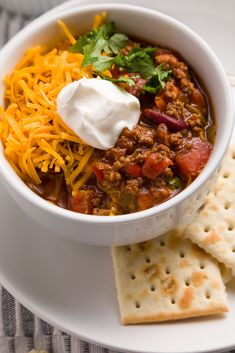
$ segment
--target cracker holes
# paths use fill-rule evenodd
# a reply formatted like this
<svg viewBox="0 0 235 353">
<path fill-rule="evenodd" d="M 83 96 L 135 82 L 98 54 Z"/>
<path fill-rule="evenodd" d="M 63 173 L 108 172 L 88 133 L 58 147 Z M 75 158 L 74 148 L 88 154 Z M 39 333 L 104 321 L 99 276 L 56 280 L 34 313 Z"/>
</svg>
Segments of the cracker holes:
<svg viewBox="0 0 235 353">
<path fill-rule="evenodd" d="M 146 257 L 145 260 L 146 263 L 151 263 L 151 259 L 148 257 Z"/>
<path fill-rule="evenodd" d="M 235 253 L 235 246 L 232 250 L 233 253 Z"/>
<path fill-rule="evenodd" d="M 127 246 L 126 248 L 126 252 L 127 250 L 128 252 L 132 250 L 131 246 Z"/>
<path fill-rule="evenodd" d="M 198 209 L 197 213 L 199 213 L 205 208 L 205 204 L 206 203 L 202 204 L 202 206 Z"/>
<path fill-rule="evenodd" d="M 154 285 L 151 285 L 150 290 L 150 291 L 154 292 L 156 289 Z"/>
<path fill-rule="evenodd" d="M 166 267 L 165 270 L 165 272 L 168 276 L 171 272 L 169 268 L 170 267 Z"/>
<path fill-rule="evenodd" d="M 224 176 L 222 177 L 226 179 L 229 178 L 229 176 L 230 176 L 228 172 L 224 172 L 222 176 Z"/>
<path fill-rule="evenodd" d="M 207 291 L 206 291 L 205 295 L 206 299 L 210 300 L 211 298 L 211 294 L 209 290 Z"/>
<path fill-rule="evenodd" d="M 135 307 L 138 309 L 142 308 L 141 307 L 140 303 L 137 301 L 135 303 Z"/>
<path fill-rule="evenodd" d="M 235 160 L 235 152 L 233 152 L 231 156 L 233 160 L 234 158 Z"/>
<path fill-rule="evenodd" d="M 199 266 L 201 270 L 204 270 L 205 269 L 205 265 L 202 263 L 200 263 Z"/>
<path fill-rule="evenodd" d="M 233 231 L 234 229 L 234 225 L 230 225 L 232 224 L 228 225 L 227 230 L 229 231 Z"/>
<path fill-rule="evenodd" d="M 166 245 L 165 241 L 163 240 L 162 239 L 159 243 L 160 246 L 163 247 Z"/>
<path fill-rule="evenodd" d="M 210 226 L 205 226 L 204 228 L 204 232 L 207 233 L 210 231 Z"/>
<path fill-rule="evenodd" d="M 182 250 L 179 255 L 181 259 L 182 258 L 185 258 L 185 254 Z"/>
<path fill-rule="evenodd" d="M 171 299 L 171 304 L 174 305 L 176 304 L 176 302 L 174 298 Z"/>
<path fill-rule="evenodd" d="M 225 210 L 227 210 L 231 207 L 231 203 L 229 202 L 225 202 L 224 207 Z"/>
<path fill-rule="evenodd" d="M 189 287 L 190 285 L 190 281 L 189 280 L 185 280 L 185 286 Z"/>
<path fill-rule="evenodd" d="M 130 275 L 131 280 L 135 280 L 136 278 L 135 274 L 134 273 Z"/>
</svg>

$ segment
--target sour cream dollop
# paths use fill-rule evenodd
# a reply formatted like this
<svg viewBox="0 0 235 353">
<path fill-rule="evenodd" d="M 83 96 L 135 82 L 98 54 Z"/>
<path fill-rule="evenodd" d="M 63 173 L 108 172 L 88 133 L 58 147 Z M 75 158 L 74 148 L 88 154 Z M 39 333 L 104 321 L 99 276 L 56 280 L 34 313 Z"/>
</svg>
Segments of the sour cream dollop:
<svg viewBox="0 0 235 353">
<path fill-rule="evenodd" d="M 118 138 L 124 127 L 131 129 L 137 124 L 140 116 L 140 104 L 138 99 L 110 81 L 93 78 L 89 79 L 83 78 L 67 85 L 62 89 L 57 98 L 57 112 L 68 127 L 87 144 L 99 149 L 106 150 L 114 146 Z"/>
</svg>

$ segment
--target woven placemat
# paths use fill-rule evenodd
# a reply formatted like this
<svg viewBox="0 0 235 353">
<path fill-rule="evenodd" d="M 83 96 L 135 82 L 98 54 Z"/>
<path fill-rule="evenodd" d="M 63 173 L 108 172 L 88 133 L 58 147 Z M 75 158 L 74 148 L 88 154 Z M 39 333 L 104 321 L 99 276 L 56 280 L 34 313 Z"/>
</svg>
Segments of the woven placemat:
<svg viewBox="0 0 235 353">
<path fill-rule="evenodd" d="M 49 353 L 117 353 L 117 352 L 93 345 L 78 339 L 60 331 L 37 317 L 14 299 L 14 297 L 10 294 L 0 285 L 0 353 L 26 353 L 33 349 L 40 350 L 45 350 Z M 9 13 L 0 8 L 0 48 L 16 33 L 22 28 L 29 23 L 32 19 Z M 227 353 L 235 353 L 234 351 Z"/>
</svg>

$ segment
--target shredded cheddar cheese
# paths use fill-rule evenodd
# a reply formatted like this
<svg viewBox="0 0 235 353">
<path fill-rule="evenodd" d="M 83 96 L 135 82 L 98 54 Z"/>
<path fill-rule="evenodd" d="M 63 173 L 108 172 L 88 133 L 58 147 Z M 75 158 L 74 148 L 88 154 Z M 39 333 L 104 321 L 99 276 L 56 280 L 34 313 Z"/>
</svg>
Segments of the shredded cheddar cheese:
<svg viewBox="0 0 235 353">
<path fill-rule="evenodd" d="M 62 21 L 58 21 L 58 23 L 63 31 L 64 33 L 67 37 L 71 44 L 74 45 L 76 42 L 76 40 L 72 34 L 69 30 L 65 23 Z"/>
<path fill-rule="evenodd" d="M 94 29 L 104 24 L 107 18 L 107 14 L 106 12 L 102 12 L 102 13 L 95 15 L 93 24 L 92 28 Z"/>
<path fill-rule="evenodd" d="M 6 109 L 0 108 L 0 137 L 2 141 L 7 159 L 18 175 L 26 182 L 30 181 L 36 184 L 41 184 L 41 176 L 50 171 L 63 172 L 66 182 L 71 188 L 73 193 L 83 186 L 92 173 L 89 161 L 93 152 L 93 148 L 84 144 L 61 120 L 56 109 L 56 99 L 59 92 L 66 84 L 84 77 L 93 77 L 92 66 L 82 67 L 83 55 L 60 49 L 53 49 L 48 52 L 41 45 L 28 50 L 10 75 L 5 77 L 5 93 Z M 60 21 L 59 23 L 69 41 L 73 44 L 77 42 L 65 24 Z M 105 13 L 95 18 L 95 27 L 104 21 Z"/>
</svg>

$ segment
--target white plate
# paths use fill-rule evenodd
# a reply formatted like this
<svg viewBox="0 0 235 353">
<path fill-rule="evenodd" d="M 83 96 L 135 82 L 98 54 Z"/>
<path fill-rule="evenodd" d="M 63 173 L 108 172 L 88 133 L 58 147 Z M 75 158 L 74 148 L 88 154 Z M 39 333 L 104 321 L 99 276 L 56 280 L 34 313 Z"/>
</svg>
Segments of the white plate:
<svg viewBox="0 0 235 353">
<path fill-rule="evenodd" d="M 14 203 L 0 184 L 0 282 L 24 305 L 40 317 L 52 324 L 73 335 L 98 345 L 126 352 L 151 353 L 185 353 L 217 351 L 235 348 L 235 338 L 234 334 L 235 320 L 235 280 L 229 287 L 229 298 L 230 312 L 224 317 L 218 317 L 188 320 L 175 323 L 169 323 L 123 327 L 120 323 L 110 254 L 108 249 L 90 247 L 71 242 L 55 237 L 29 219 Z M 235 65 L 232 59 L 232 50 L 223 53 L 222 47 L 229 44 L 224 40 L 220 40 L 221 33 L 227 32 L 228 25 L 235 30 L 235 22 L 232 18 L 232 9 L 235 9 L 235 3 L 225 0 L 227 6 L 222 6 L 220 1 L 188 1 L 165 0 L 163 5 L 160 1 L 147 1 L 147 5 L 157 8 L 181 19 L 212 40 L 219 51 L 226 66 L 227 71 L 235 72 Z M 62 6 L 66 7 L 84 3 L 84 1 L 73 1 Z M 232 33 L 225 37 L 231 39 Z M 141 3 L 134 0 L 130 3 Z M 209 22 L 213 27 L 207 27 Z M 90 3 L 95 1 L 85 1 Z"/>
<path fill-rule="evenodd" d="M 46 229 L 40 227 L 31 220 L 19 209 L 0 185 L 0 223 L 1 227 L 0 238 L 0 282 L 23 304 L 43 319 L 69 333 L 99 345 L 127 352 L 156 353 L 175 352 L 203 352 L 235 347 L 234 329 L 235 325 L 235 281 L 229 289 L 229 300 L 230 312 L 224 317 L 217 317 L 169 323 L 123 327 L 120 323 L 111 259 L 109 249 L 86 246 L 48 234 Z"/>
</svg>

